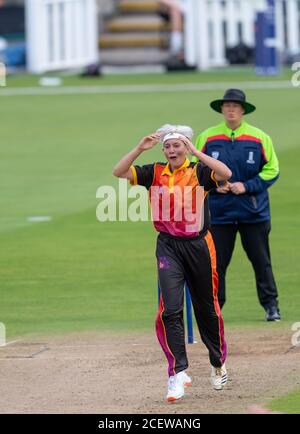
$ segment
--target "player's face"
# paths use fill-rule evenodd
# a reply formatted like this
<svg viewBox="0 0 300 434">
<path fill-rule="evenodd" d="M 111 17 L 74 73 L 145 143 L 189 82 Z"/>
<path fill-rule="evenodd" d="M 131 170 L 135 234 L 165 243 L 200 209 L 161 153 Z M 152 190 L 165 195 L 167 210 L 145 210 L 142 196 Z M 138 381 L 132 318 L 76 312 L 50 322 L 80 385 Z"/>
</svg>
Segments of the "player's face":
<svg viewBox="0 0 300 434">
<path fill-rule="evenodd" d="M 166 141 L 163 146 L 163 151 L 166 158 L 169 163 L 172 170 L 179 168 L 184 162 L 188 153 L 187 149 L 185 145 L 181 140 L 176 139 L 173 139 Z"/>
<path fill-rule="evenodd" d="M 222 112 L 224 116 L 226 121 L 230 123 L 237 123 L 241 122 L 244 113 L 244 109 L 241 104 L 234 102 L 224 102 L 222 106 Z"/>
</svg>

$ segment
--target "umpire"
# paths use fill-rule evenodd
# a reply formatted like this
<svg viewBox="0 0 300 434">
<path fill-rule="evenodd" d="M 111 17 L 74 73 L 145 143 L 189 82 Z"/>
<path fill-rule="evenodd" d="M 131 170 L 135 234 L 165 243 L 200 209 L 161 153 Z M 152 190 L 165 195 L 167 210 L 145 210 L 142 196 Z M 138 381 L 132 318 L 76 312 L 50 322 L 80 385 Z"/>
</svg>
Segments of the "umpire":
<svg viewBox="0 0 300 434">
<path fill-rule="evenodd" d="M 237 232 L 240 233 L 242 245 L 254 269 L 258 296 L 260 302 L 266 312 L 266 321 L 279 321 L 281 318 L 278 306 L 278 295 L 270 258 L 269 235 L 271 228 L 268 188 L 279 178 L 279 166 L 271 138 L 267 134 L 244 121 L 243 116 L 255 111 L 256 107 L 245 100 L 246 96 L 243 91 L 236 89 L 228 89 L 222 99 L 215 100 L 210 103 L 211 108 L 224 116 L 224 122 L 201 133 L 197 139 L 196 148 L 209 155 L 225 163 L 231 170 L 233 175 L 229 183 L 212 191 L 209 198 L 212 225 L 211 229 L 217 253 L 217 269 L 219 276 L 219 303 L 222 308 L 225 302 L 225 275 L 233 253 Z"/>
</svg>

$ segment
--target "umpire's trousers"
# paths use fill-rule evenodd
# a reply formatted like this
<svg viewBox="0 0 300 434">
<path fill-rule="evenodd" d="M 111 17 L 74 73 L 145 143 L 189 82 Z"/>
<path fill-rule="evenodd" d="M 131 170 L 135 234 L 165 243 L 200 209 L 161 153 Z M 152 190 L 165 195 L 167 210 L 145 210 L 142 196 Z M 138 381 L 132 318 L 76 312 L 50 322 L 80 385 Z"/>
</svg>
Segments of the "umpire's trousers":
<svg viewBox="0 0 300 434">
<path fill-rule="evenodd" d="M 278 295 L 275 280 L 273 275 L 270 255 L 269 240 L 269 235 L 271 228 L 270 220 L 265 222 L 253 224 L 240 223 L 236 224 L 212 225 L 211 230 L 215 245 L 217 256 L 217 268 L 219 279 L 219 287 L 218 298 L 221 309 L 226 301 L 225 287 L 226 289 L 225 281 L 226 271 L 231 259 L 234 248 L 237 232 L 240 233 L 242 245 L 253 267 L 255 273 L 257 292 L 260 303 L 266 309 L 272 306 L 278 307 L 278 303 L 277 299 Z"/>
<path fill-rule="evenodd" d="M 161 233 L 158 237 L 156 253 L 157 257 L 158 275 L 161 292 L 160 304 L 156 320 L 156 331 L 157 337 L 168 361 L 168 374 L 172 376 L 186 369 L 188 365 L 185 343 L 184 320 L 183 316 L 184 298 L 184 283 L 188 284 L 190 291 L 194 312 L 201 338 L 208 350 L 211 364 L 216 367 L 220 367 L 226 361 L 227 349 L 224 333 L 224 325 L 217 297 L 218 287 L 218 277 L 216 269 L 216 256 L 213 241 L 211 235 L 208 231 L 205 237 L 184 238 L 176 237 Z"/>
</svg>

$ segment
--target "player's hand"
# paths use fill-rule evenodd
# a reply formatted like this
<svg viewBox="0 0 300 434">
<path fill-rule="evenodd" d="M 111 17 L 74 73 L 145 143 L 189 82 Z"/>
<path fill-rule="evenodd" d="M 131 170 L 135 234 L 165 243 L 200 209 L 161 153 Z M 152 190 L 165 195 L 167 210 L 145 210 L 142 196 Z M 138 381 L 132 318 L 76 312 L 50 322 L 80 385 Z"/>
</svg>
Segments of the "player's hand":
<svg viewBox="0 0 300 434">
<path fill-rule="evenodd" d="M 151 149 L 160 141 L 160 135 L 156 133 L 153 133 L 153 134 L 146 136 L 143 138 L 141 140 L 138 145 L 139 150 L 143 151 Z"/>
<path fill-rule="evenodd" d="M 244 194 L 246 191 L 246 189 L 243 183 L 241 182 L 237 182 L 233 183 L 229 183 L 229 187 L 231 192 L 236 195 Z"/>
<path fill-rule="evenodd" d="M 195 154 L 197 151 L 196 147 L 193 144 L 187 137 L 183 137 L 185 138 L 180 139 L 185 145 L 187 149 L 190 154 L 195 155 Z"/>
<path fill-rule="evenodd" d="M 224 194 L 227 194 L 230 190 L 229 184 L 228 182 L 223 186 L 217 187 L 216 190 L 218 193 Z"/>
</svg>

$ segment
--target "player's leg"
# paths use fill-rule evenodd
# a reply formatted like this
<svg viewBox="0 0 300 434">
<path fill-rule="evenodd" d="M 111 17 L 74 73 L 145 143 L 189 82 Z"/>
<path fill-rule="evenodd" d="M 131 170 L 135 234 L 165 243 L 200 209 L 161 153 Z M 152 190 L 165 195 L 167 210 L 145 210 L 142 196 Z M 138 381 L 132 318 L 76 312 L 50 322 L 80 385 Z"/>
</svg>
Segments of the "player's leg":
<svg viewBox="0 0 300 434">
<path fill-rule="evenodd" d="M 237 225 L 227 225 L 212 225 L 211 230 L 217 255 L 217 270 L 219 279 L 218 298 L 221 309 L 225 303 L 226 299 L 226 271 L 231 259 L 234 248 L 236 237 L 237 229 Z"/>
<path fill-rule="evenodd" d="M 216 255 L 212 237 L 209 232 L 206 237 L 189 243 L 188 250 L 186 253 L 186 261 L 185 266 L 186 274 L 186 278 L 190 291 L 195 315 L 200 335 L 209 352 L 209 357 L 211 365 L 216 368 L 221 368 L 224 364 L 227 354 L 227 347 L 224 334 L 224 325 L 217 297 L 218 287 L 218 276 L 216 266 Z"/>
<path fill-rule="evenodd" d="M 175 56 L 179 54 L 183 51 L 183 12 L 180 6 L 175 2 L 171 0 L 160 0 L 159 4 L 160 4 L 162 12 L 164 9 L 168 13 L 171 27 L 170 42 L 170 53 Z"/>
<path fill-rule="evenodd" d="M 183 30 L 183 9 L 177 3 L 172 0 L 159 0 L 160 10 L 165 11 L 169 14 L 171 22 L 171 30 L 173 31 L 177 31 L 182 32 Z"/>
<path fill-rule="evenodd" d="M 186 369 L 188 366 L 185 343 L 185 337 L 183 311 L 184 301 L 184 274 L 182 265 L 180 259 L 176 254 L 172 246 L 172 241 L 167 238 L 159 236 L 157 242 L 157 247 L 156 254 L 157 258 L 158 276 L 161 293 L 160 304 L 156 319 L 156 332 L 158 340 L 166 356 L 168 363 L 168 375 L 172 376 Z"/>
<path fill-rule="evenodd" d="M 262 223 L 252 224 L 240 224 L 239 229 L 241 237 L 241 241 L 244 249 L 248 257 L 252 264 L 255 273 L 257 292 L 260 303 L 266 311 L 271 308 L 278 309 L 278 294 L 272 268 L 269 243 L 269 235 L 271 228 L 270 220 Z"/>
</svg>

